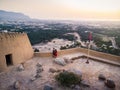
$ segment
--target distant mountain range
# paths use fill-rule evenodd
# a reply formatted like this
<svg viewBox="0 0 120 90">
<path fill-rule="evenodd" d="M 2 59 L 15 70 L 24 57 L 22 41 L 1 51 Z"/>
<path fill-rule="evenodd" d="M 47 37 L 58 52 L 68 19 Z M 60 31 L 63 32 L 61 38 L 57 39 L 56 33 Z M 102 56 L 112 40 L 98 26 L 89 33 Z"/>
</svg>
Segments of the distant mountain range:
<svg viewBox="0 0 120 90">
<path fill-rule="evenodd" d="M 2 10 L 0 10 L 0 20 L 8 21 L 12 21 L 25 20 L 23 21 L 27 20 L 31 20 L 32 19 L 28 16 L 21 13 L 11 12 L 6 11 Z"/>
</svg>

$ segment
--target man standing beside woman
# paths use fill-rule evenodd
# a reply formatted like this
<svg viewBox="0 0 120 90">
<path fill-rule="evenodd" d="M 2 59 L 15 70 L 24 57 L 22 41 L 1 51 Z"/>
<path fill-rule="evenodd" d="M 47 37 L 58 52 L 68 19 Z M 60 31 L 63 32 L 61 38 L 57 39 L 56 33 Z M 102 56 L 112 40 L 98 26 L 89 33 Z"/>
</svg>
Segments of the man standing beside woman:
<svg viewBox="0 0 120 90">
<path fill-rule="evenodd" d="M 57 49 L 53 48 L 53 50 L 52 54 L 55 59 L 57 56 Z"/>
</svg>

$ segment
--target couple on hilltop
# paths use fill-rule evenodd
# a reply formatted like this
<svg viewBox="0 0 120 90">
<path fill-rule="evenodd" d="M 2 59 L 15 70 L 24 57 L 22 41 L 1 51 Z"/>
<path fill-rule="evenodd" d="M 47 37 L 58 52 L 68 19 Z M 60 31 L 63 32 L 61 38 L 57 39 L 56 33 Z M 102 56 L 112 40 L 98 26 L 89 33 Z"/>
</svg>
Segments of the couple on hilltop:
<svg viewBox="0 0 120 90">
<path fill-rule="evenodd" d="M 53 53 L 52 51 L 53 57 L 57 58 L 55 57 L 57 57 L 57 49 L 53 48 Z"/>
</svg>

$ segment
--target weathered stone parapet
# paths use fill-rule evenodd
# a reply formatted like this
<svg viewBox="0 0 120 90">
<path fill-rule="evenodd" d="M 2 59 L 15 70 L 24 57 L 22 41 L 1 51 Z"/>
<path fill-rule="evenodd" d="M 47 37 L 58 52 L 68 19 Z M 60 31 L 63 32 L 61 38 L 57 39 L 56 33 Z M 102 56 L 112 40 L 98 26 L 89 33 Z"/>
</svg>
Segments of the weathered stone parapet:
<svg viewBox="0 0 120 90">
<path fill-rule="evenodd" d="M 28 35 L 26 33 L 16 32 L 11 32 L 5 33 L 7 32 L 0 32 L 0 40 L 5 40 L 9 38 L 13 38 L 23 36 Z"/>
<path fill-rule="evenodd" d="M 66 55 L 69 54 L 78 52 L 79 54 L 79 49 L 78 48 L 74 48 L 72 49 L 60 50 L 58 52 L 58 56 Z M 39 52 L 35 52 L 34 55 L 34 56 L 41 57 L 52 57 L 52 51 L 50 52 L 41 52 L 43 53 Z"/>
<path fill-rule="evenodd" d="M 120 56 L 118 56 L 110 54 L 100 52 L 92 50 L 89 51 L 89 56 L 96 57 L 100 59 L 104 59 L 117 62 L 120 63 Z M 77 53 L 81 53 L 85 55 L 86 57 L 88 53 L 88 49 L 82 48 L 73 48 L 71 49 L 67 49 L 58 51 L 58 56 L 69 55 L 67 54 Z M 44 53 L 40 52 L 34 53 L 34 56 L 41 57 L 52 57 L 52 51 L 50 52 Z"/>
</svg>

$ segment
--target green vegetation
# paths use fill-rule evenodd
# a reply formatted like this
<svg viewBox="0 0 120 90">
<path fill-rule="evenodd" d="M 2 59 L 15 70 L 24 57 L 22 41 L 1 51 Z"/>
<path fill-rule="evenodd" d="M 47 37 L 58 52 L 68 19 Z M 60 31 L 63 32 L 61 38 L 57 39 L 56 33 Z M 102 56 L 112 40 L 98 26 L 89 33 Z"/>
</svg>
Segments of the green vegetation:
<svg viewBox="0 0 120 90">
<path fill-rule="evenodd" d="M 39 52 L 39 49 L 36 49 L 35 47 L 34 52 Z"/>
<path fill-rule="evenodd" d="M 115 37 L 116 44 L 117 44 L 119 48 L 120 46 L 120 32 L 119 35 Z"/>
<path fill-rule="evenodd" d="M 29 38 L 32 45 L 40 43 L 45 43 L 52 40 L 52 39 L 57 38 L 62 39 L 66 39 L 72 41 L 76 41 L 76 38 L 72 35 L 66 33 L 71 33 L 75 32 L 79 34 L 82 41 L 86 42 L 88 39 L 89 33 L 84 32 L 87 31 L 93 32 L 92 33 L 92 39 L 97 46 L 97 50 L 96 48 L 94 49 L 93 47 L 93 49 L 98 51 L 112 54 L 116 55 L 120 55 L 120 29 L 119 25 L 117 26 L 111 25 L 119 22 L 106 22 L 93 23 L 93 25 L 96 24 L 94 25 L 100 24 L 101 26 L 102 27 L 90 26 L 86 24 L 84 25 L 80 24 L 75 24 L 77 27 L 73 31 L 74 24 L 69 24 L 58 22 L 43 21 L 33 22 L 16 22 L 18 21 L 10 22 L 9 20 L 8 24 L 6 23 L 1 23 L 0 26 L 0 31 L 4 31 L 5 30 L 13 32 L 25 32 L 27 33 Z M 110 40 L 106 41 L 102 39 L 105 37 L 114 37 L 118 48 L 116 48 L 112 47 L 112 44 Z M 61 50 L 64 49 L 72 48 L 80 46 L 82 47 L 84 47 L 79 44 L 81 43 L 75 43 L 72 45 L 67 45 L 61 46 Z M 110 25 L 108 24 L 110 23 Z M 109 26 L 106 26 L 107 25 Z"/>
<path fill-rule="evenodd" d="M 64 35 L 69 32 L 65 30 L 40 30 L 38 31 L 30 31 L 32 32 L 28 33 L 28 37 L 29 37 L 32 44 L 32 45 L 35 44 L 43 42 L 47 42 L 50 41 L 55 38 L 64 39 L 66 39 L 72 41 L 74 40 L 74 36 L 72 35 Z"/>
<path fill-rule="evenodd" d="M 69 86 L 77 84 L 81 81 L 81 78 L 77 75 L 71 72 L 63 71 L 65 72 L 62 72 L 57 75 L 56 76 L 55 78 L 61 85 L 69 87 Z"/>
</svg>

